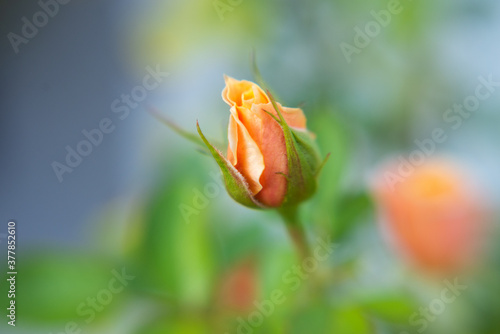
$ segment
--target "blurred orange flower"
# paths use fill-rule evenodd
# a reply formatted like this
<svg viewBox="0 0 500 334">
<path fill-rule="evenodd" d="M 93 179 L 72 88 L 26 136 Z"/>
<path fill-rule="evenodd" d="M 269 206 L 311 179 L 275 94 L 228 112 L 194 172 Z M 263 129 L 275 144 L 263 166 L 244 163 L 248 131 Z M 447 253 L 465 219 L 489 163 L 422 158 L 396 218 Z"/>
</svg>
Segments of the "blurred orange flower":
<svg viewBox="0 0 500 334">
<path fill-rule="evenodd" d="M 385 231 L 397 250 L 422 268 L 433 272 L 448 273 L 462 269 L 473 261 L 476 255 L 484 233 L 485 210 L 468 183 L 467 178 L 448 162 L 440 161 L 428 161 L 414 170 L 408 177 L 393 185 L 389 185 L 384 179 L 383 174 L 394 171 L 394 166 L 384 169 L 382 174 L 377 179 L 375 187 L 375 194 Z"/>
<path fill-rule="evenodd" d="M 257 273 L 255 263 L 251 259 L 238 264 L 227 272 L 222 278 L 218 295 L 218 301 L 223 308 L 232 312 L 243 313 L 251 311 L 254 307 L 254 302 L 257 298 L 258 289 L 257 284 Z"/>
</svg>

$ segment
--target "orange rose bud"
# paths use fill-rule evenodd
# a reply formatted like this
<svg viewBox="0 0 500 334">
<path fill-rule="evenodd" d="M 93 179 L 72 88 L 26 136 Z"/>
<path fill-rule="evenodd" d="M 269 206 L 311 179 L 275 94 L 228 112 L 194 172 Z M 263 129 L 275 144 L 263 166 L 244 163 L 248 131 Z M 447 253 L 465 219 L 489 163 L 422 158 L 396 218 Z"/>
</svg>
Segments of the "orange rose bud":
<svg viewBox="0 0 500 334">
<path fill-rule="evenodd" d="M 251 259 L 238 264 L 227 272 L 222 278 L 218 294 L 218 301 L 221 307 L 234 312 L 243 313 L 250 311 L 254 308 L 254 303 L 258 297 L 257 272 L 255 263 Z"/>
<path fill-rule="evenodd" d="M 272 97 L 256 84 L 245 80 L 241 81 L 225 76 L 226 87 L 222 90 L 222 98 L 230 107 L 227 157 L 222 156 L 206 139 L 199 129 L 200 135 L 214 156 L 222 170 L 228 192 L 236 201 L 251 207 L 274 208 L 296 205 L 313 194 L 316 187 L 316 178 L 321 166 L 313 135 L 306 128 L 306 119 L 301 109 L 284 107 L 274 101 Z"/>
<path fill-rule="evenodd" d="M 397 175 L 397 168 L 389 168 L 384 170 L 384 175 L 378 179 L 375 189 L 378 205 L 387 235 L 401 253 L 422 268 L 432 272 L 441 273 L 451 273 L 457 270 L 464 269 L 466 265 L 472 262 L 482 238 L 485 218 L 484 210 L 479 201 L 469 187 L 464 176 L 447 162 L 433 161 L 418 167 L 407 177 L 398 179 L 396 183 L 387 182 L 389 175 Z"/>
</svg>

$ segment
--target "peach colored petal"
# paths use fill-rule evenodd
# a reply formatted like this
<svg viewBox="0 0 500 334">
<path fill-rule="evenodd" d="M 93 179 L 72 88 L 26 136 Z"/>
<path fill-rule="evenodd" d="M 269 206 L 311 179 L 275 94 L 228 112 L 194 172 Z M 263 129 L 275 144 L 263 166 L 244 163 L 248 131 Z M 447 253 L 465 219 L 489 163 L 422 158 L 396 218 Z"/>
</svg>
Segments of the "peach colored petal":
<svg viewBox="0 0 500 334">
<path fill-rule="evenodd" d="M 248 132 L 241 122 L 237 122 L 238 127 L 238 131 L 237 160 L 238 162 L 235 166 L 238 171 L 245 177 L 253 194 L 257 194 L 263 187 L 259 180 L 264 170 L 264 159 L 260 149 L 255 142 L 250 136 Z"/>
<path fill-rule="evenodd" d="M 260 179 L 263 189 L 257 194 L 256 198 L 263 203 L 272 207 L 276 207 L 280 205 L 284 199 L 287 188 L 287 181 L 285 176 L 288 172 L 288 164 L 285 141 L 281 128 L 277 122 L 268 115 L 266 115 L 268 120 L 264 121 L 262 129 L 262 140 L 260 148 L 264 157 L 265 168 Z"/>
<path fill-rule="evenodd" d="M 282 202 L 286 193 L 287 185 L 286 177 L 282 174 L 288 174 L 288 164 L 286 152 L 286 147 L 283 132 L 280 125 L 268 114 L 264 110 L 272 108 L 272 104 L 257 104 L 252 106 L 252 115 L 256 120 L 250 123 L 245 123 L 249 131 L 257 144 L 260 148 L 264 159 L 265 168 L 260 178 L 263 189 L 257 194 L 256 198 L 263 203 L 269 206 L 274 207 L 279 206 Z"/>
<path fill-rule="evenodd" d="M 245 178 L 249 184 L 250 189 L 255 195 L 263 188 L 259 180 L 264 169 L 264 158 L 258 145 L 253 139 L 245 125 L 238 116 L 238 110 L 245 108 L 232 107 L 228 131 L 228 138 L 229 142 L 228 149 L 228 159 Z"/>
<path fill-rule="evenodd" d="M 283 107 L 280 103 L 276 103 L 281 112 L 285 120 L 290 127 L 300 130 L 306 130 L 306 118 L 303 112 L 300 108 L 293 108 Z M 254 106 L 256 107 L 251 109 L 256 113 L 262 118 L 262 115 L 267 115 L 266 111 L 272 114 L 277 117 L 279 117 L 273 106 L 272 103 L 268 103 Z"/>
<path fill-rule="evenodd" d="M 237 107 L 235 108 L 238 119 L 244 124 L 250 135 L 254 140 L 258 141 L 261 135 L 262 120 L 261 116 L 253 111 L 253 108 L 251 109 L 244 107 Z M 256 143 L 259 145 L 259 142 Z"/>
<path fill-rule="evenodd" d="M 253 105 L 254 104 L 263 104 L 268 103 L 271 101 L 270 100 L 262 89 L 257 85 L 256 84 L 252 84 Z"/>
<path fill-rule="evenodd" d="M 279 111 L 281 111 L 285 120 L 289 126 L 294 128 L 301 129 L 306 129 L 306 118 L 303 112 L 300 108 L 295 108 L 281 107 L 281 105 L 277 106 L 282 109 Z"/>
<path fill-rule="evenodd" d="M 240 81 L 230 77 L 224 76 L 226 85 L 222 93 L 222 96 L 225 102 L 232 106 L 241 106 L 243 102 L 242 98 L 245 92 L 251 89 L 252 83 L 247 81 Z"/>
<path fill-rule="evenodd" d="M 226 85 L 222 93 L 222 98 L 228 105 L 233 106 L 241 106 L 246 105 L 247 107 L 254 103 L 266 103 L 270 101 L 265 93 L 259 86 L 252 82 L 244 80 L 237 80 L 231 77 L 224 75 Z"/>
<path fill-rule="evenodd" d="M 228 145 L 227 158 L 234 167 L 237 163 L 237 156 L 238 134 L 238 128 L 237 123 L 235 119 L 235 115 L 231 114 L 230 116 L 228 128 Z"/>
</svg>

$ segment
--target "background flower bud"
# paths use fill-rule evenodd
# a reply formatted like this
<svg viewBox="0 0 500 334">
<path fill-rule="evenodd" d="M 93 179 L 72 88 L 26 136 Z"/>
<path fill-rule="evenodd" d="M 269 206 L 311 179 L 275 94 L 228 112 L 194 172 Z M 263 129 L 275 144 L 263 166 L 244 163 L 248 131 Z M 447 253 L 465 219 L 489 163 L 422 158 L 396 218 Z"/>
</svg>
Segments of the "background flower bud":
<svg viewBox="0 0 500 334">
<path fill-rule="evenodd" d="M 254 303 L 258 298 L 257 269 L 253 259 L 248 259 L 237 264 L 226 272 L 221 279 L 219 290 L 217 296 L 217 301 L 223 309 L 231 312 L 242 313 L 248 312 L 254 308 Z"/>
<path fill-rule="evenodd" d="M 482 240 L 485 216 L 484 209 L 475 194 L 470 187 L 465 176 L 449 163 L 441 161 L 431 161 L 417 167 L 409 176 L 399 179 L 397 183 L 387 182 L 389 174 L 397 175 L 397 166 L 386 168 L 378 177 L 375 191 L 379 209 L 387 234 L 393 242 L 394 246 L 403 256 L 408 258 L 422 268 L 429 271 L 447 273 L 462 269 L 473 260 L 477 253 L 477 248 Z"/>
</svg>

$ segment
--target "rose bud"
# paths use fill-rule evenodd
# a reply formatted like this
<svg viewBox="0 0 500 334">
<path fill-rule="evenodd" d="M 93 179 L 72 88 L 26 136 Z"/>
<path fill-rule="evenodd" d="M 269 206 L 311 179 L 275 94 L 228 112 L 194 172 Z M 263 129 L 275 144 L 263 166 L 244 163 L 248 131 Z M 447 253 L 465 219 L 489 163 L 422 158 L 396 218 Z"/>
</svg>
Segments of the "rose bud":
<svg viewBox="0 0 500 334">
<path fill-rule="evenodd" d="M 244 205 L 255 208 L 273 208 L 294 206 L 308 198 L 315 192 L 317 175 L 322 166 L 314 140 L 314 135 L 306 129 L 306 119 L 301 109 L 284 107 L 275 101 L 270 94 L 265 92 L 256 84 L 245 80 L 241 81 L 225 76 L 226 87 L 222 90 L 222 98 L 230 107 L 227 157 L 225 157 L 208 142 L 198 126 L 198 132 L 220 166 L 228 192 L 235 200 Z"/>
<path fill-rule="evenodd" d="M 407 177 L 401 177 L 398 173 L 397 165 L 386 168 L 376 181 L 375 193 L 386 234 L 401 254 L 419 267 L 429 272 L 446 274 L 461 270 L 471 263 L 477 255 L 478 247 L 482 242 L 484 233 L 485 210 L 467 182 L 466 178 L 452 165 L 446 162 L 436 161 L 430 161 L 414 169 Z M 393 176 L 393 182 L 388 182 L 388 176 Z"/>
<path fill-rule="evenodd" d="M 217 297 L 220 307 L 231 312 L 244 313 L 254 309 L 254 303 L 258 298 L 258 292 L 259 288 L 257 283 L 258 279 L 256 263 L 251 259 L 238 263 L 227 272 L 223 276 L 218 290 Z"/>
</svg>

